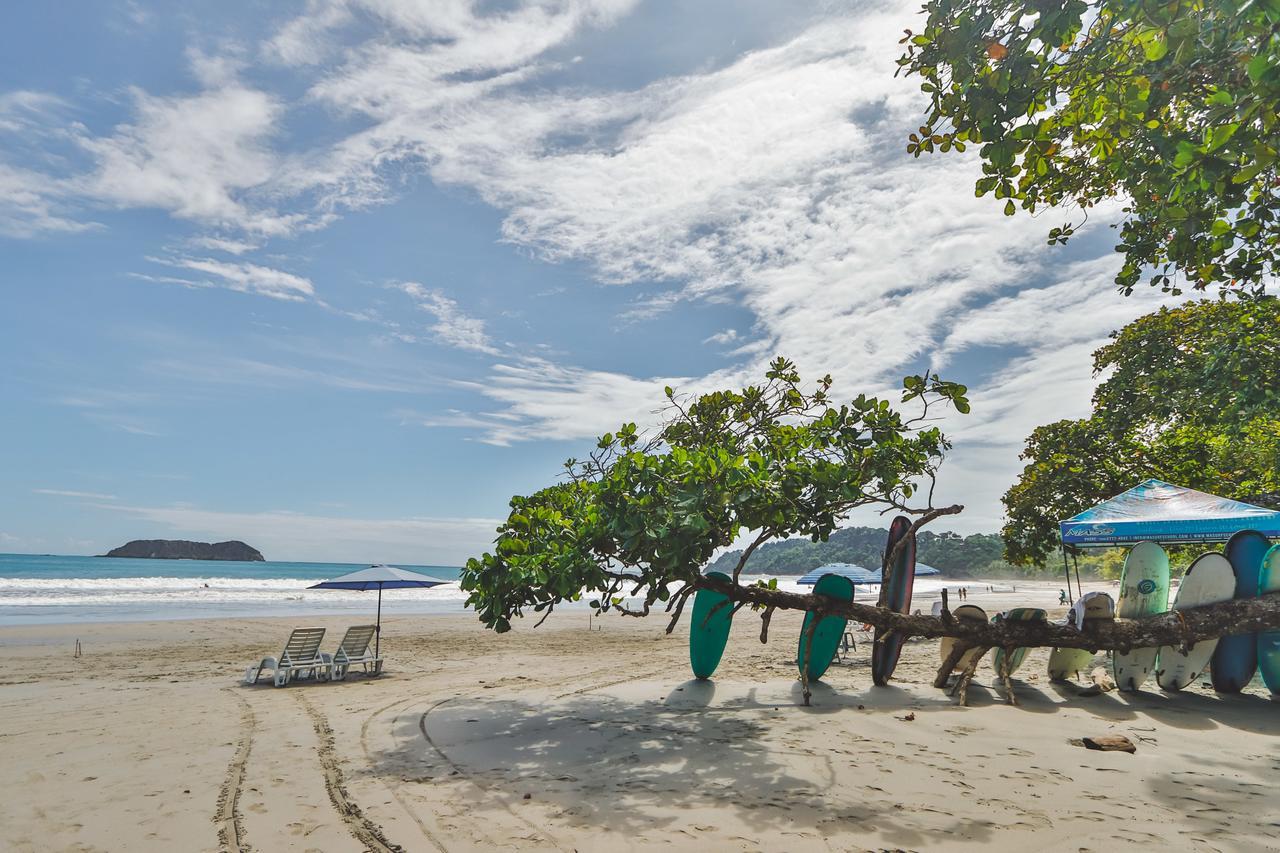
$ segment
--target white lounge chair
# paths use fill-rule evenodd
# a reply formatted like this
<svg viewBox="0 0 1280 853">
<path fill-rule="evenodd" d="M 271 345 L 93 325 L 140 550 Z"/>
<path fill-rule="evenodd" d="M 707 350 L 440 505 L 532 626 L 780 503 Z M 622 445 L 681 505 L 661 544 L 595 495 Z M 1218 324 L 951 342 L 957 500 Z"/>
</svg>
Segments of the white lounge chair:
<svg viewBox="0 0 1280 853">
<path fill-rule="evenodd" d="M 321 655 L 329 668 L 330 677 L 336 681 L 344 680 L 351 666 L 356 665 L 363 665 L 365 674 L 376 675 L 380 673 L 383 659 L 368 648 L 378 630 L 374 625 L 361 625 L 348 628 L 338 648 L 332 657 L 326 654 Z"/>
<path fill-rule="evenodd" d="M 319 650 L 325 631 L 323 627 L 296 628 L 290 636 L 279 658 L 266 657 L 256 666 L 251 666 L 246 669 L 244 680 L 246 684 L 256 684 L 264 670 L 272 670 L 274 685 L 278 687 L 284 686 L 295 677 L 302 677 L 303 672 L 321 682 L 329 678 L 329 664 Z"/>
</svg>

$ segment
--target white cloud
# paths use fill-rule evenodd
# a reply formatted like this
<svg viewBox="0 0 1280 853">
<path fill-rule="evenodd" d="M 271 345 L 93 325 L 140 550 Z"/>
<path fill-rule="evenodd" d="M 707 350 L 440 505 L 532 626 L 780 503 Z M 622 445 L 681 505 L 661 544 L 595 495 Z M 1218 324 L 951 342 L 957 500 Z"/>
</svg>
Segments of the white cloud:
<svg viewBox="0 0 1280 853">
<path fill-rule="evenodd" d="M 22 238 L 57 232 L 77 232 L 96 227 L 94 223 L 77 221 L 62 214 L 59 208 L 60 189 L 57 182 L 40 173 L 7 165 L 0 161 L 0 235 Z"/>
<path fill-rule="evenodd" d="M 734 329 L 728 329 L 704 338 L 703 343 L 710 343 L 720 345 L 730 344 L 738 340 L 738 332 Z"/>
<path fill-rule="evenodd" d="M 115 207 L 156 207 L 170 212 L 173 216 L 224 229 L 235 229 L 262 236 L 285 235 L 309 221 L 306 213 L 279 214 L 270 207 L 249 202 L 247 194 L 266 186 L 277 170 L 278 159 L 267 144 L 277 130 L 283 107 L 275 97 L 220 76 L 232 73 L 224 64 L 201 58 L 198 72 L 210 82 L 221 80 L 220 84 L 191 96 L 159 97 L 134 88 L 134 122 L 117 127 L 110 136 L 82 136 L 79 144 L 96 159 L 96 169 L 81 180 L 84 195 Z"/>
<path fill-rule="evenodd" d="M 189 241 L 191 245 L 201 248 L 208 249 L 238 256 L 260 248 L 260 243 L 231 238 L 212 236 L 202 236 L 193 238 Z"/>
<path fill-rule="evenodd" d="M 302 301 L 314 297 L 316 291 L 311 281 L 304 277 L 273 268 L 246 262 L 228 262 L 207 258 L 178 257 L 165 259 L 152 257 L 148 260 L 178 269 L 203 274 L 202 278 L 170 277 L 155 277 L 139 273 L 138 277 L 149 280 L 193 286 L 220 287 L 238 292 L 253 293 L 287 301 Z"/>
<path fill-rule="evenodd" d="M 82 491 L 42 488 L 32 489 L 33 493 L 46 495 L 68 497 L 102 501 L 113 501 L 118 499 L 116 495 Z"/>
<path fill-rule="evenodd" d="M 411 297 L 420 309 L 434 317 L 435 321 L 430 328 L 434 337 L 444 344 L 461 349 L 492 355 L 498 354 L 499 350 L 494 346 L 486 332 L 484 321 L 467 315 L 459 309 L 457 302 L 436 289 L 432 289 L 414 282 L 404 282 L 395 286 Z"/>
<path fill-rule="evenodd" d="M 8 92 L 0 92 L 0 133 L 11 133 L 39 131 L 47 124 L 53 114 L 63 110 L 67 107 L 67 101 L 50 93 L 28 90 L 15 90 Z"/>
<path fill-rule="evenodd" d="M 686 391 L 713 387 L 722 377 L 712 376 L 695 380 L 687 377 L 641 379 L 614 372 L 562 366 L 545 359 L 528 357 L 512 363 L 498 363 L 484 383 L 459 383 L 504 406 L 502 410 L 478 417 L 475 425 L 483 429 L 485 442 L 503 445 L 525 441 L 570 439 L 594 437 L 615 429 L 625 421 L 648 426 L 656 421 L 656 414 L 663 404 L 661 389 L 668 384 Z"/>
<path fill-rule="evenodd" d="M 114 511 L 192 538 L 217 540 L 240 539 L 261 550 L 268 559 L 365 562 L 392 561 L 425 564 L 456 565 L 490 547 L 499 519 L 464 517 L 409 517 L 382 519 L 353 518 L 284 511 L 250 512 L 223 512 L 184 505 L 161 507 L 102 505 L 98 508 Z"/>
</svg>

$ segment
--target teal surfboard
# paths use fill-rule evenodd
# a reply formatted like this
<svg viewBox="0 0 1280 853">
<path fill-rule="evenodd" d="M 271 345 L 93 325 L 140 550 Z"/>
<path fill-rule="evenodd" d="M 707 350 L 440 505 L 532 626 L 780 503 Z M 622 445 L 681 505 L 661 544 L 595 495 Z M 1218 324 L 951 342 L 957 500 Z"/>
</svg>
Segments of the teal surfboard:
<svg viewBox="0 0 1280 853">
<path fill-rule="evenodd" d="M 1168 607 L 1170 569 L 1167 554 L 1161 546 L 1153 542 L 1143 541 L 1134 546 L 1127 555 L 1121 577 L 1121 585 L 1117 607 L 1120 619 L 1140 618 L 1165 612 Z M 1137 691 L 1154 670 L 1159 647 L 1133 649 L 1126 653 L 1114 652 L 1113 657 L 1113 671 L 1117 687 L 1123 691 Z"/>
<path fill-rule="evenodd" d="M 1253 678 L 1257 669 L 1257 633 L 1225 635 L 1220 639 L 1212 657 L 1210 673 L 1214 690 L 1221 693 L 1239 693 Z M 1263 534 L 1252 530 L 1243 530 L 1234 534 L 1225 545 L 1224 553 L 1235 572 L 1235 599 L 1253 598 L 1258 594 L 1262 561 L 1270 547 L 1270 542 Z"/>
<path fill-rule="evenodd" d="M 1012 675 L 1022 664 L 1029 649 L 1025 647 L 1020 647 L 1007 654 L 1004 648 L 997 648 L 993 662 L 997 673 L 1001 675 L 1007 674 Z M 1014 608 L 1002 614 L 998 614 L 993 618 L 993 622 L 1006 621 L 1044 621 L 1048 618 L 1046 611 L 1038 608 Z"/>
<path fill-rule="evenodd" d="M 1263 681 L 1274 696 L 1280 697 L 1280 629 L 1258 632 L 1257 639 L 1258 666 Z M 1280 591 L 1280 545 L 1274 545 L 1267 551 L 1262 563 L 1259 581 L 1259 596 Z"/>
<path fill-rule="evenodd" d="M 818 680 L 824 675 L 833 659 L 841 641 L 848 621 L 837 616 L 824 616 L 813 629 L 812 642 L 810 646 L 812 663 L 808 668 L 808 680 Z M 844 601 L 852 601 L 854 594 L 854 585 L 850 579 L 837 575 L 824 575 L 815 584 L 813 592 L 817 594 Z M 797 663 L 801 673 L 805 673 L 807 637 L 815 616 L 814 612 L 808 612 L 805 617 L 800 637 L 797 658 Z"/>
<path fill-rule="evenodd" d="M 696 678 L 709 679 L 721 660 L 730 633 L 732 605 L 727 596 L 722 593 L 707 589 L 700 589 L 695 595 L 690 627 L 689 647 L 691 667 Z M 731 577 L 721 572 L 710 572 L 706 576 L 731 583 Z M 712 611 L 722 602 L 728 602 L 711 616 Z"/>
</svg>

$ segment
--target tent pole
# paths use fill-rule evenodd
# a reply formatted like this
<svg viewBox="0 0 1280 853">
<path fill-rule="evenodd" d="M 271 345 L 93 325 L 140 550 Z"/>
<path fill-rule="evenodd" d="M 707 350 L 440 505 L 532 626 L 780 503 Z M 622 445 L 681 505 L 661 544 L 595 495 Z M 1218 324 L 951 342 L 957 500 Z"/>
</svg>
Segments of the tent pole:
<svg viewBox="0 0 1280 853">
<path fill-rule="evenodd" d="M 1073 552 L 1072 557 L 1072 561 L 1075 569 L 1077 594 L 1082 597 L 1083 595 L 1082 586 L 1080 580 L 1077 555 Z"/>
<path fill-rule="evenodd" d="M 1068 564 L 1064 543 L 1060 549 L 1063 557 L 1064 567 L 1064 572 L 1066 577 L 1067 589 L 1067 596 L 1071 604 L 1074 604 L 1074 599 L 1072 596 L 1071 577 L 1070 568 Z"/>
<path fill-rule="evenodd" d="M 381 601 L 383 585 L 380 581 L 378 589 L 377 617 L 375 631 L 375 659 L 380 655 L 380 623 Z"/>
</svg>

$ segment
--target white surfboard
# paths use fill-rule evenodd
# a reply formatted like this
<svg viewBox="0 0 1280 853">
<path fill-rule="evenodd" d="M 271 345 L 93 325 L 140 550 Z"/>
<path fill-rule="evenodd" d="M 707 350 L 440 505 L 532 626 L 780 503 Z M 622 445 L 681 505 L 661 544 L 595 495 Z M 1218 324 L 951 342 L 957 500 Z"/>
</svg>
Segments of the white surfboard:
<svg viewBox="0 0 1280 853">
<path fill-rule="evenodd" d="M 1206 553 L 1195 560 L 1183 578 L 1173 606 L 1174 611 L 1230 600 L 1234 596 L 1235 574 L 1230 562 L 1221 553 Z M 1215 639 L 1198 641 L 1184 653 L 1179 647 L 1167 646 L 1160 647 L 1155 671 L 1159 686 L 1166 691 L 1177 691 L 1191 683 L 1198 677 L 1208 663 L 1218 643 Z"/>
<path fill-rule="evenodd" d="M 1095 591 L 1086 594 L 1076 601 L 1066 617 L 1066 624 L 1075 626 L 1077 630 L 1083 630 L 1086 622 L 1107 621 L 1115 619 L 1115 605 L 1110 595 L 1104 592 Z M 1055 647 L 1051 653 L 1048 664 L 1048 674 L 1051 680 L 1064 681 L 1087 670 L 1095 655 L 1095 650 L 1063 647 Z"/>
<path fill-rule="evenodd" d="M 1155 542 L 1140 542 L 1132 548 L 1126 559 L 1122 575 L 1118 606 L 1118 616 L 1123 619 L 1139 618 L 1165 612 L 1168 606 L 1169 564 L 1166 552 Z M 1154 669 L 1158 652 L 1158 647 L 1134 649 L 1124 654 L 1117 652 L 1113 655 L 1113 669 L 1117 687 L 1123 691 L 1138 690 Z"/>
<path fill-rule="evenodd" d="M 987 621 L 987 615 L 980 606 L 963 604 L 956 608 L 953 612 L 954 617 L 959 620 L 970 621 L 984 625 Z M 956 670 L 963 672 L 982 652 L 982 648 L 973 648 L 963 654 L 959 659 L 956 665 Z M 944 664 L 959 639 L 952 637 L 943 637 L 940 642 L 940 660 Z M 939 602 L 936 608 L 940 614 L 941 608 Z"/>
</svg>

